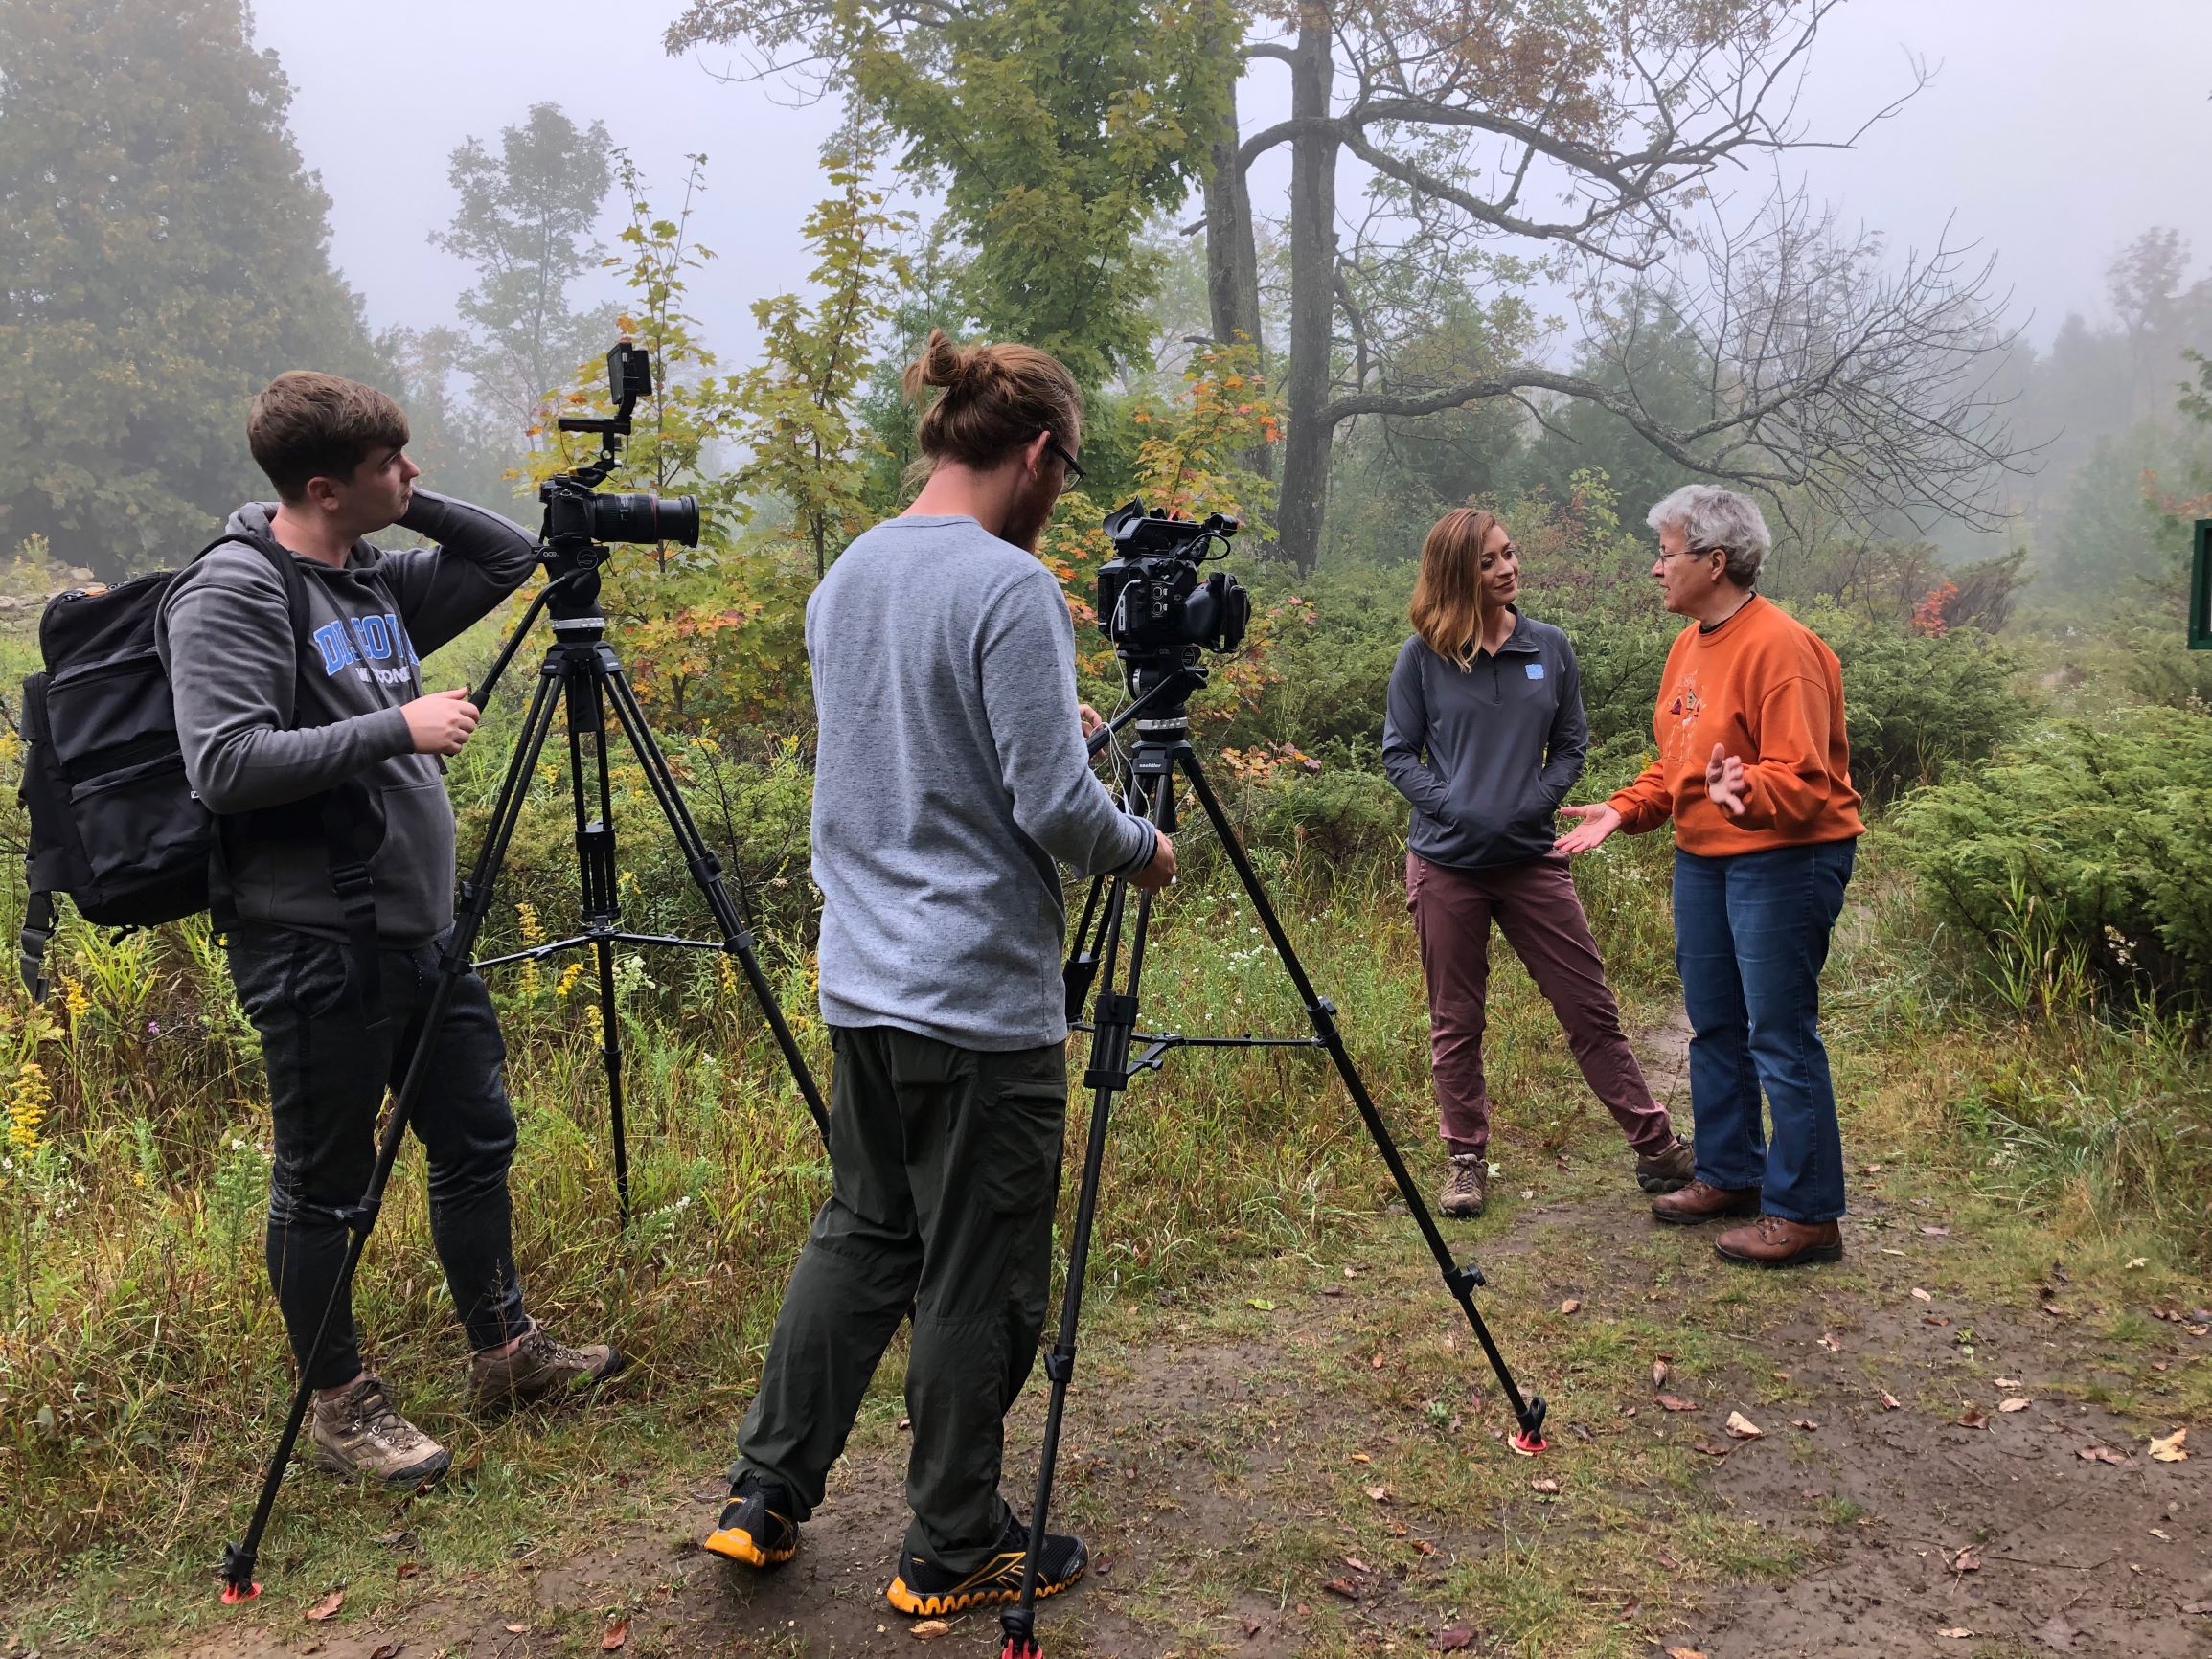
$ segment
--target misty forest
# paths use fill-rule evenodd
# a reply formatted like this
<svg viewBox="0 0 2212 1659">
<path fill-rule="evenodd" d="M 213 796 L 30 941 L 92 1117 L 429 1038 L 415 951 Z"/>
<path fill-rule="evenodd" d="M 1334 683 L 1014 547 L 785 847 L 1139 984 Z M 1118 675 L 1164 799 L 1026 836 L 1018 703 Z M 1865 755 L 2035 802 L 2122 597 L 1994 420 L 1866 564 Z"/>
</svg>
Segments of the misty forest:
<svg viewBox="0 0 2212 1659">
<path fill-rule="evenodd" d="M 1579 661 L 1590 750 L 1572 802 L 1604 801 L 1653 752 L 1653 703 L 1681 622 L 1660 604 L 1645 511 L 1680 484 L 1711 483 L 1758 502 L 1774 534 L 1761 591 L 1838 658 L 1865 835 L 1821 986 L 1850 1184 L 1844 1259 L 1810 1273 L 1746 1274 L 1647 1218 L 1630 1159 L 1511 950 L 1493 950 L 1489 1084 L 1498 1103 L 1480 1221 L 1447 1224 L 1488 1277 L 1480 1305 L 1550 1421 L 1551 1451 L 1513 1454 L 1513 1418 L 1343 1088 L 1310 1049 L 1181 1050 L 1135 1080 L 1112 1123 L 1053 1513 L 1088 1538 L 1092 1567 L 1038 1627 L 1056 1655 L 2186 1655 L 2212 1644 L 2212 652 L 2191 652 L 2192 527 L 2212 515 L 2212 247 L 2146 221 L 2102 251 L 2103 289 L 2031 317 L 1969 201 L 1938 240 L 1831 205 L 1809 164 L 1950 94 L 1914 58 L 1880 84 L 1837 84 L 1828 45 L 1848 0 L 666 0 L 605 26 L 659 34 L 671 68 L 830 137 L 765 157 L 578 112 L 572 85 L 473 114 L 444 172 L 419 183 L 450 213 L 419 253 L 467 273 L 435 326 L 380 325 L 337 265 L 332 200 L 294 137 L 294 81 L 240 0 L 0 0 L 0 915 L 19 926 L 19 688 L 50 598 L 192 558 L 240 503 L 270 498 L 243 441 L 254 395 L 290 369 L 319 369 L 395 398 L 427 485 L 536 529 L 539 488 L 597 442 L 558 426 L 608 412 L 604 354 L 619 337 L 649 354 L 655 385 L 606 489 L 696 496 L 697 546 L 614 547 L 601 608 L 814 1075 L 830 1076 L 810 875 L 815 726 L 803 629 L 808 597 L 855 538 L 913 498 L 918 413 L 900 386 L 930 330 L 1055 352 L 1081 382 L 1082 477 L 1043 532 L 1038 557 L 1065 589 L 1083 699 L 1109 715 L 1128 699 L 1094 607 L 1103 519 L 1129 500 L 1242 520 L 1232 568 L 1252 594 L 1250 633 L 1191 704 L 1193 742 L 1425 1192 L 1444 1172 L 1406 875 L 1407 808 L 1382 761 L 1385 693 L 1427 528 L 1451 508 L 1496 512 L 1520 551 L 1523 608 L 1565 630 Z M 296 1375 L 262 1268 L 273 1150 L 262 1056 L 204 914 L 152 929 L 93 926 L 64 907 L 44 999 L 0 985 L 0 1654 L 770 1654 L 999 1650 L 991 1612 L 934 1623 L 881 1600 L 906 1513 L 902 1335 L 878 1373 L 802 1553 L 754 1575 L 699 1550 L 830 1162 L 746 979 L 729 955 L 622 946 L 603 1000 L 586 956 L 529 958 L 578 930 L 578 840 L 559 738 L 540 759 L 477 955 L 489 970 L 520 1137 L 513 1172 L 518 1270 L 558 1329 L 609 1333 L 633 1357 L 605 1399 L 487 1417 L 465 1398 L 467 1355 L 432 1244 L 421 1150 L 409 1145 L 354 1293 L 362 1331 L 410 1418 L 456 1451 L 452 1471 L 422 1490 L 364 1489 L 294 1468 L 262 1548 L 258 1602 L 217 1603 L 219 1556 L 238 1537 Z M 1302 1034 L 1304 1012 L 1219 842 L 1192 814 L 1150 942 L 1143 1024 L 1162 1032 Z M 1666 836 L 1623 835 L 1573 865 L 1653 1093 L 1690 1125 Z M 644 936 L 713 933 L 649 778 L 612 746 L 622 927 Z M 757 288 L 743 249 L 702 245 L 700 205 L 770 167 L 807 174 L 805 280 Z M 490 822 L 542 639 L 527 643 L 448 766 L 464 869 Z M 426 662 L 423 689 L 478 684 L 542 579 Z M 1006 1421 L 1006 1494 L 1026 1514 L 1043 1430 L 1041 1367 Z M 629 1217 L 618 1215 L 603 1047 L 619 1036 L 626 1079 Z M 1090 1098 L 1070 1101 L 1056 1298 Z"/>
</svg>

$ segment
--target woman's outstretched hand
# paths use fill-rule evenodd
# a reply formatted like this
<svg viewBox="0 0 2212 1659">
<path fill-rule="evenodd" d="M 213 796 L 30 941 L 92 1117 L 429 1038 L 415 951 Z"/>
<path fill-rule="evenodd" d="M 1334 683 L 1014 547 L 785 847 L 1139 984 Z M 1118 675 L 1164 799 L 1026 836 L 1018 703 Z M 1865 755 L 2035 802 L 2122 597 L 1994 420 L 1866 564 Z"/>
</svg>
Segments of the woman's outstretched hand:
<svg viewBox="0 0 2212 1659">
<path fill-rule="evenodd" d="M 1562 807 L 1560 810 L 1562 816 L 1580 820 L 1577 827 L 1555 840 L 1555 851 L 1572 856 L 1594 849 L 1610 836 L 1622 824 L 1621 814 L 1608 804 Z"/>
</svg>

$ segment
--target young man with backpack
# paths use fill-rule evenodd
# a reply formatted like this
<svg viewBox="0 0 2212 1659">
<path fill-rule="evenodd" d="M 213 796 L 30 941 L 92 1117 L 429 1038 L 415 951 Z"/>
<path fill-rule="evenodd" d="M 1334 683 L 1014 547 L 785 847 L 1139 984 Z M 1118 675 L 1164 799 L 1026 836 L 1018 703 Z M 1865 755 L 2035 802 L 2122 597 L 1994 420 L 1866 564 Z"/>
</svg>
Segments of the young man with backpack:
<svg viewBox="0 0 2212 1659">
<path fill-rule="evenodd" d="M 401 1417 L 364 1361 L 349 1306 L 341 1307 L 318 1352 L 308 1352 L 348 1247 L 348 1213 L 369 1182 L 378 1109 L 414 1057 L 453 913 L 456 824 L 441 773 L 479 721 L 465 689 L 423 693 L 419 661 L 481 619 L 528 578 L 536 560 L 534 537 L 500 515 L 416 489 L 404 414 L 381 392 L 331 375 L 290 372 L 269 384 L 251 407 L 248 444 L 281 499 L 239 508 L 218 543 L 174 580 L 160 608 L 154 642 L 170 680 L 188 779 L 219 826 L 214 888 L 238 995 L 262 1040 L 270 1091 L 275 1151 L 266 1243 L 268 1270 L 296 1357 L 316 1391 L 308 1427 L 318 1461 L 338 1471 L 409 1484 L 444 1473 L 451 1454 Z M 504 1045 L 485 985 L 468 971 L 433 1036 L 436 1058 L 411 1125 L 427 1151 L 431 1234 L 471 1349 L 470 1392 L 483 1404 L 593 1385 L 624 1363 L 611 1347 L 564 1348 L 525 1312 L 513 1255 L 508 1177 L 516 1129 L 503 1081 Z M 438 545 L 383 553 L 362 538 L 396 524 Z M 297 592 L 284 560 L 305 580 L 304 638 L 295 629 Z"/>
</svg>

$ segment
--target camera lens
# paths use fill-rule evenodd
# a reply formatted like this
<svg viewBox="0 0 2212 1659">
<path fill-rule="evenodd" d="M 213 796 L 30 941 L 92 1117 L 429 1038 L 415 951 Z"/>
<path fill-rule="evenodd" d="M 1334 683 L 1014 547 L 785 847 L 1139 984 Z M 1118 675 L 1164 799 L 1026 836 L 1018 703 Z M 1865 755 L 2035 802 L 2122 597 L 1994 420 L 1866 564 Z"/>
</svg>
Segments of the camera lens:
<svg viewBox="0 0 2212 1659">
<path fill-rule="evenodd" d="M 689 495 L 664 499 L 648 493 L 610 493 L 594 496 L 592 504 L 592 535 L 604 542 L 653 543 L 672 541 L 687 546 L 697 546 L 701 523 L 696 497 Z"/>
</svg>

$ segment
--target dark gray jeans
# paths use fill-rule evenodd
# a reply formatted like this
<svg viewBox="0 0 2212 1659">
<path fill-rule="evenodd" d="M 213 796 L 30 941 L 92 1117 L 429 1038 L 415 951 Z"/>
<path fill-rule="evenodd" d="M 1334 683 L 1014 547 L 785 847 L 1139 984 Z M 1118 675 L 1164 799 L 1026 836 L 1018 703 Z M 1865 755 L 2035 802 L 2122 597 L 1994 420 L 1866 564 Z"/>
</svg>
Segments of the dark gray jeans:
<svg viewBox="0 0 2212 1659">
<path fill-rule="evenodd" d="M 350 1304 L 341 1308 L 319 1356 L 307 1352 L 342 1264 L 349 1239 L 339 1213 L 360 1200 L 374 1169 L 376 1126 L 387 1088 L 398 1089 L 422 1036 L 422 1020 L 438 974 L 439 945 L 381 951 L 381 1023 L 373 1023 L 352 976 L 346 945 L 294 930 L 238 920 L 228 928 L 229 962 L 240 1002 L 261 1037 L 269 1083 L 275 1152 L 266 1241 L 268 1270 L 295 1355 L 315 1388 L 336 1387 L 363 1369 Z M 517 1134 L 504 1085 L 504 1045 L 488 991 L 472 970 L 462 977 L 434 1040 L 434 1062 L 410 1125 L 427 1153 L 431 1235 L 472 1350 L 494 1348 L 520 1334 L 528 1325 L 513 1258 L 508 1176 Z"/>
<path fill-rule="evenodd" d="M 914 1517 L 905 1549 L 955 1573 L 971 1573 L 997 1551 L 1008 1509 L 998 1492 L 1005 1416 L 1033 1368 L 1045 1314 L 1067 1092 L 1064 1043 L 1011 1052 L 975 1052 L 889 1027 L 832 1028 L 834 1065 L 828 1135 L 834 1181 L 792 1274 L 771 1341 L 759 1393 L 741 1428 L 733 1479 L 749 1468 L 784 1483 L 802 1521 L 816 1508 L 878 1363 L 910 1306 L 915 1319 L 904 1390 L 913 1430 L 905 1493 Z"/>
</svg>

